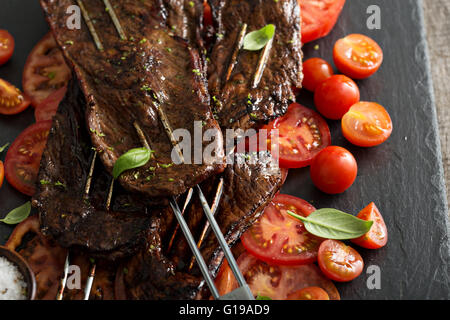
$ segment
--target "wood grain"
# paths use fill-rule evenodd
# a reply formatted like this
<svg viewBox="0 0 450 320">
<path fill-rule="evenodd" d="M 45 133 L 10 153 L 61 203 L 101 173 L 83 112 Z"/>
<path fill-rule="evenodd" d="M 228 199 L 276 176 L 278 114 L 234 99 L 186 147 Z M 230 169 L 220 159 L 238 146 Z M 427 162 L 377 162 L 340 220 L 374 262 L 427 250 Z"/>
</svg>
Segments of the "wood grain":
<svg viewBox="0 0 450 320">
<path fill-rule="evenodd" d="M 427 31 L 427 37 L 429 48 L 435 95 L 437 112 L 439 125 L 443 160 L 447 190 L 447 199 L 450 204 L 450 107 L 450 19 L 447 18 L 450 16 L 450 0 L 424 0 L 423 2 L 425 19 Z"/>
</svg>

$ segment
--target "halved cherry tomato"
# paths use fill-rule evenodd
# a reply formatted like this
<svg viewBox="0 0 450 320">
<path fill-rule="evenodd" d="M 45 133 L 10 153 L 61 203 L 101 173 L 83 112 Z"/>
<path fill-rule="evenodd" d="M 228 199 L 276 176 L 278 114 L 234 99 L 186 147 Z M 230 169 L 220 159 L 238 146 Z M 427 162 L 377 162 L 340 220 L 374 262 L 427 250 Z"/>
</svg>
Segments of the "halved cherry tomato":
<svg viewBox="0 0 450 320">
<path fill-rule="evenodd" d="M 360 92 L 358 87 L 353 80 L 343 75 L 335 75 L 332 76 L 317 87 L 314 96 L 314 100 L 317 110 L 326 118 L 334 120 L 339 120 L 347 113 L 351 106 L 360 101 Z"/>
<path fill-rule="evenodd" d="M 339 71 L 353 79 L 362 79 L 372 76 L 380 67 L 383 60 L 383 52 L 379 45 L 372 39 L 364 35 L 358 34 L 351 34 L 337 41 L 334 47 L 333 56 L 335 64 Z"/>
<path fill-rule="evenodd" d="M 35 117 L 37 122 L 42 121 L 51 120 L 57 112 L 59 104 L 63 99 L 67 91 L 67 87 L 63 87 L 54 92 L 35 108 Z"/>
<path fill-rule="evenodd" d="M 24 97 L 20 90 L 11 84 L 4 80 L 0 79 L 0 114 L 11 115 L 19 113 L 27 109 L 30 104 L 30 101 Z"/>
<path fill-rule="evenodd" d="M 322 191 L 329 194 L 337 194 L 342 193 L 350 187 L 356 179 L 357 173 L 357 164 L 355 159 L 349 151 L 343 148 L 336 146 L 332 146 L 324 149 L 314 158 L 310 168 L 310 174 L 314 185 Z"/>
<path fill-rule="evenodd" d="M 302 86 L 306 89 L 310 91 L 314 92 L 319 85 L 332 76 L 334 72 L 330 64 L 324 60 L 320 58 L 312 58 L 305 61 L 303 65 L 303 70 L 304 78 Z"/>
<path fill-rule="evenodd" d="M 26 95 L 31 101 L 34 108 L 44 101 L 50 94 L 59 89 L 66 86 L 71 77 L 71 71 L 65 61 L 61 50 L 56 43 L 52 35 L 49 33 L 35 46 L 28 57 L 23 74 L 23 88 Z"/>
<path fill-rule="evenodd" d="M 340 296 L 334 284 L 323 275 L 318 268 L 313 264 L 294 266 L 283 266 L 269 265 L 244 251 L 237 260 L 238 265 L 255 297 L 260 296 L 268 297 L 274 300 L 286 300 L 288 296 L 302 289 L 309 287 L 319 287 L 325 290 L 331 300 L 339 300 Z M 224 262 L 216 280 L 216 284 L 220 293 L 225 294 L 230 292 L 238 287 L 238 285 L 228 265 Z"/>
<path fill-rule="evenodd" d="M 297 103 L 294 103 L 289 106 L 288 112 L 284 116 L 277 119 L 262 128 L 270 131 L 275 129 L 279 131 L 278 148 L 276 148 L 274 139 L 269 139 L 268 141 L 275 157 L 274 150 L 278 149 L 279 155 L 279 163 L 281 167 L 288 168 L 301 168 L 309 165 L 314 157 L 323 149 L 331 144 L 331 137 L 328 125 L 322 117 L 314 111 Z"/>
<path fill-rule="evenodd" d="M 6 30 L 0 30 L 0 65 L 2 65 L 6 63 L 10 59 L 13 54 L 15 45 L 14 39 L 10 33 Z"/>
<path fill-rule="evenodd" d="M 316 210 L 314 207 L 304 200 L 289 195 L 277 194 L 271 203 L 265 210 L 261 218 L 253 224 L 251 228 L 242 235 L 241 240 L 243 245 L 251 254 L 264 261 L 271 264 L 284 265 L 292 265 L 307 264 L 316 261 L 318 249 L 323 239 L 317 237 L 309 233 L 305 228 L 302 222 L 290 216 L 287 212 L 288 210 L 303 216 L 307 216 Z"/>
<path fill-rule="evenodd" d="M 29 196 L 33 196 L 36 190 L 36 186 L 35 186 L 40 165 L 40 162 L 44 148 L 45 148 L 48 135 L 52 125 L 52 121 L 41 121 L 30 126 L 21 133 L 11 145 L 6 156 L 5 163 L 6 179 L 11 185 L 19 191 Z"/>
<path fill-rule="evenodd" d="M 364 235 L 359 238 L 351 240 L 354 243 L 364 248 L 371 249 L 378 249 L 386 245 L 388 238 L 387 228 L 383 218 L 376 205 L 372 202 L 357 215 L 357 217 L 363 220 L 370 221 L 374 222 L 371 228 L 368 233 Z"/>
<path fill-rule="evenodd" d="M 393 130 L 393 124 L 388 112 L 379 104 L 372 102 L 359 102 L 352 106 L 342 119 L 342 131 L 345 138 L 350 142 L 355 145 L 363 147 L 371 147 L 379 145 L 385 142 L 390 136 Z"/>
<path fill-rule="evenodd" d="M 303 289 L 302 289 L 291 294 L 286 298 L 289 300 L 330 300 L 328 293 L 326 291 L 319 287 L 308 287 Z"/>
<path fill-rule="evenodd" d="M 0 161 L 0 187 L 2 186 L 4 178 L 4 166 L 2 161 Z"/>
<path fill-rule="evenodd" d="M 307 43 L 325 36 L 332 30 L 345 4 L 345 0 L 297 0 L 301 8 L 302 25 L 301 29 L 302 33 L 302 42 Z"/>
<path fill-rule="evenodd" d="M 364 264 L 362 259 L 358 252 L 352 248 L 344 244 L 343 242 L 335 240 L 326 240 L 320 245 L 318 260 L 319 266 L 322 271 L 329 279 L 340 282 L 345 282 L 353 280 L 361 274 Z"/>
<path fill-rule="evenodd" d="M 282 180 L 282 184 L 284 184 L 287 179 L 289 173 L 289 169 L 283 168 L 281 168 Z"/>
</svg>

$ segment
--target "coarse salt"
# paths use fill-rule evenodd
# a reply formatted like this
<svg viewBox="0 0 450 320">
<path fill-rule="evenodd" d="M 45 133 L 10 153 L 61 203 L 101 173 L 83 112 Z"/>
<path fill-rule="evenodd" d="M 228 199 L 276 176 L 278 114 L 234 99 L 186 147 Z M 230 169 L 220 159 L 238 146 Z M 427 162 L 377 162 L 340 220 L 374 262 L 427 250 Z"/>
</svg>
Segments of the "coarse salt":
<svg viewBox="0 0 450 320">
<path fill-rule="evenodd" d="M 24 281 L 24 277 L 20 272 L 17 266 L 4 257 L 0 257 L 0 300 L 24 300 L 27 298 L 26 295 L 27 285 Z"/>
</svg>

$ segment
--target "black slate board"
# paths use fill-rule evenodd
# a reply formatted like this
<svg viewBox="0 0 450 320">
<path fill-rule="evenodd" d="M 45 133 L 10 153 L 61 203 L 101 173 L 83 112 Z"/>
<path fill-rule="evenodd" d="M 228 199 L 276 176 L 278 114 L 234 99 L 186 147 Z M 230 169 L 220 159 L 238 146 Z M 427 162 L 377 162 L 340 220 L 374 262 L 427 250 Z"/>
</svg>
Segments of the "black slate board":
<svg viewBox="0 0 450 320">
<path fill-rule="evenodd" d="M 331 60 L 332 46 L 337 39 L 349 33 L 363 33 L 375 39 L 385 51 L 385 61 L 379 72 L 369 80 L 359 81 L 362 100 L 378 102 L 388 108 L 394 123 L 394 133 L 388 142 L 378 148 L 364 149 L 351 146 L 341 135 L 338 122 L 329 122 L 332 133 L 333 143 L 349 149 L 358 161 L 359 169 L 357 181 L 346 193 L 336 196 L 328 196 L 315 189 L 310 181 L 308 169 L 291 170 L 283 192 L 298 196 L 311 202 L 317 207 L 333 207 L 355 214 L 373 200 L 384 215 L 389 231 L 389 244 L 379 251 L 359 250 L 365 261 L 366 266 L 361 277 L 350 283 L 337 285 L 343 299 L 450 299 L 449 273 L 450 259 L 448 237 L 449 232 L 444 180 L 432 87 L 425 37 L 421 0 L 348 0 L 337 26 L 328 37 L 305 46 L 305 58 L 316 56 Z M 12 61 L 0 68 L 0 77 L 20 86 L 22 70 L 27 56 L 33 46 L 48 30 L 37 0 L 3 0 L 0 13 L 0 28 L 7 28 L 16 37 L 16 51 Z M 11 141 L 29 124 L 34 121 L 32 109 L 21 115 L 10 117 L 0 116 L 0 144 Z M 0 191 L 1 216 L 28 199 L 5 184 Z M 381 9 L 381 30 L 370 30 L 366 27 L 367 9 L 371 5 L 378 5 Z M 366 268 L 371 265 L 379 266 L 381 273 L 381 290 L 368 290 Z M 302 91 L 298 100 L 309 107 L 313 107 L 311 94 Z M 0 223 L 0 244 L 6 240 L 12 229 Z M 320 49 L 315 50 L 316 43 Z"/>
</svg>

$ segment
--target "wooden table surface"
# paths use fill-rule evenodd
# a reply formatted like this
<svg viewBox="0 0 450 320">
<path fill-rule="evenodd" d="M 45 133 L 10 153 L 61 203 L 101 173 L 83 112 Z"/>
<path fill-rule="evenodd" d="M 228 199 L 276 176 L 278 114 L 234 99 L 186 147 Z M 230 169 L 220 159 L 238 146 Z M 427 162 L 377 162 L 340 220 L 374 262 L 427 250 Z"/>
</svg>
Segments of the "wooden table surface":
<svg viewBox="0 0 450 320">
<path fill-rule="evenodd" d="M 450 204 L 450 108 L 450 18 L 450 0 L 422 0 L 423 2 L 425 19 L 427 31 L 427 35 L 433 78 L 436 104 L 440 133 L 443 160 L 447 190 L 447 199 Z"/>
</svg>

